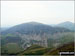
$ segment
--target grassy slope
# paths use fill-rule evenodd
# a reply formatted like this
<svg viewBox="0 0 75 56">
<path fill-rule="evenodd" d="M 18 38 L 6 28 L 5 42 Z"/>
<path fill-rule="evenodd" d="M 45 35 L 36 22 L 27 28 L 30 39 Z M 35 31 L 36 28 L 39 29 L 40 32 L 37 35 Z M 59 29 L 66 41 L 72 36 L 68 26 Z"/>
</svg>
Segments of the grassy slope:
<svg viewBox="0 0 75 56">
<path fill-rule="evenodd" d="M 34 45 L 30 47 L 26 50 L 20 53 L 22 55 L 42 55 L 48 51 L 49 51 L 50 48 L 46 48 L 36 45 Z"/>
<path fill-rule="evenodd" d="M 56 49 L 46 48 L 35 45 L 34 45 L 30 47 L 26 50 L 18 54 L 21 55 L 58 55 L 60 53 L 58 52 L 65 51 L 72 51 L 73 53 L 74 49 L 74 43 L 69 43 L 71 44 L 66 44 Z M 38 47 L 38 48 L 37 49 L 37 47 Z"/>
</svg>

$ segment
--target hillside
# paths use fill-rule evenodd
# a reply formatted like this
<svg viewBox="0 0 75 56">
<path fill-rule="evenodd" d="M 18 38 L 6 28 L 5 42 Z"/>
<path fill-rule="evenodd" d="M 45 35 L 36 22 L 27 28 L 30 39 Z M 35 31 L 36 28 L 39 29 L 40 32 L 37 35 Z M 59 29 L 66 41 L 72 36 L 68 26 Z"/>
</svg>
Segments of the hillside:
<svg viewBox="0 0 75 56">
<path fill-rule="evenodd" d="M 19 55 L 59 55 L 59 52 L 65 52 L 63 51 L 68 52 L 74 52 L 74 43 L 72 42 L 73 43 L 65 44 L 62 46 L 55 49 L 55 48 L 50 49 L 52 48 L 46 48 L 38 46 L 39 45 L 34 45 L 30 47 L 26 50 L 22 52 L 19 53 Z M 38 48 L 35 47 L 37 46 Z"/>
<path fill-rule="evenodd" d="M 1 36 L 1 46 L 2 48 L 1 48 L 2 54 L 17 54 L 17 53 L 19 54 L 20 53 L 21 54 L 21 53 L 23 54 L 22 52 L 24 52 L 24 54 L 28 54 L 29 56 L 30 54 L 36 54 L 36 55 L 40 55 L 40 54 L 43 55 L 44 53 L 48 53 L 46 52 L 47 51 L 49 50 L 49 51 L 53 49 L 54 50 L 55 48 L 62 46 L 62 45 L 71 43 L 71 42 L 74 42 L 74 33 L 73 32 L 67 32 L 67 33 L 58 33 L 58 34 L 54 34 L 54 35 L 48 35 L 46 34 L 47 36 L 45 37 L 45 39 L 44 38 L 40 39 L 41 37 L 37 37 L 37 35 L 36 36 L 33 36 L 33 38 L 30 38 L 31 37 L 31 35 L 29 35 L 27 36 L 27 35 L 24 35 L 24 38 L 22 38 L 22 36 L 14 35 L 14 34 L 7 34 L 7 35 L 3 35 L 3 36 Z M 45 43 L 47 43 L 47 48 Z M 45 39 L 47 39 L 47 42 L 45 42 L 46 40 Z M 18 52 L 17 51 L 15 51 L 17 48 Z M 27 38 L 31 40 L 27 40 Z M 46 50 L 46 51 L 42 51 L 42 50 Z M 39 54 L 39 52 L 42 52 Z M 33 53 L 31 52 L 34 51 Z M 37 37 L 37 39 L 35 39 Z M 40 39 L 39 41 L 38 39 Z M 10 46 L 12 46 L 11 48 Z M 25 49 L 25 52 L 24 52 Z M 14 43 L 12 44 L 12 43 Z M 10 52 L 10 51 L 12 51 Z M 18 52 L 20 52 L 18 53 Z M 28 53 L 28 52 L 30 52 Z M 28 37 L 29 36 L 29 37 Z M 35 39 L 35 40 L 34 39 Z M 65 49 L 64 49 L 65 50 Z M 35 51 L 34 50 L 35 50 Z M 68 51 L 68 50 L 67 50 Z M 38 53 L 37 52 L 38 52 Z"/>
</svg>

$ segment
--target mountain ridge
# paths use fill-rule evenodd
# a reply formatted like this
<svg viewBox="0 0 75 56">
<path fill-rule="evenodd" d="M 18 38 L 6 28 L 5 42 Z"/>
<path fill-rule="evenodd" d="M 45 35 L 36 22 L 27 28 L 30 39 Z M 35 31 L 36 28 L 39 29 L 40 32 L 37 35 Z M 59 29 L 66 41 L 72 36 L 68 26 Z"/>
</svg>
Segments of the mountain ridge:
<svg viewBox="0 0 75 56">
<path fill-rule="evenodd" d="M 66 32 L 71 31 L 65 28 L 58 27 L 54 27 L 44 24 L 36 22 L 27 22 L 29 23 L 25 23 L 14 26 L 2 32 L 3 33 L 5 34 L 10 33 L 16 33 L 17 32 L 23 34 L 35 34 L 33 33 L 40 34 L 38 33 L 42 34 L 45 33 L 49 34 L 53 34 L 59 32 Z"/>
</svg>

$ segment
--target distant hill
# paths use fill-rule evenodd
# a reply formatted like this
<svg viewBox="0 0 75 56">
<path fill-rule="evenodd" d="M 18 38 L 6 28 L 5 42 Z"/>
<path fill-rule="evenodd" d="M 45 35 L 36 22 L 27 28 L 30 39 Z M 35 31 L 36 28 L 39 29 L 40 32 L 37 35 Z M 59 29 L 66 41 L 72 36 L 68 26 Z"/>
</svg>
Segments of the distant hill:
<svg viewBox="0 0 75 56">
<path fill-rule="evenodd" d="M 68 28 L 66 29 L 74 30 L 75 32 L 75 24 L 71 22 L 67 21 L 68 22 L 64 22 L 57 25 L 56 26 L 61 27 Z"/>
<path fill-rule="evenodd" d="M 10 28 L 11 27 L 1 27 L 0 30 L 1 32 L 6 30 Z"/>
<path fill-rule="evenodd" d="M 58 27 L 54 27 L 40 23 L 36 22 L 27 22 L 29 23 L 25 23 L 14 26 L 2 32 L 2 34 L 15 33 L 17 32 L 23 34 L 44 34 L 42 33 L 53 34 L 59 32 L 69 32 L 71 31 L 65 28 Z"/>
</svg>

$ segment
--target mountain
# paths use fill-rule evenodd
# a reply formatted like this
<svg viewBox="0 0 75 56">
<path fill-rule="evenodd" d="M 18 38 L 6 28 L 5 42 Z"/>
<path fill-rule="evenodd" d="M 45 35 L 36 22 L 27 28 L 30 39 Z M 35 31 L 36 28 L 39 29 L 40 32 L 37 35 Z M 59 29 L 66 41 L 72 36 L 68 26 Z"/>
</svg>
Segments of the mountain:
<svg viewBox="0 0 75 56">
<path fill-rule="evenodd" d="M 48 52 L 52 49 L 56 48 L 62 45 L 63 44 L 71 42 L 74 40 L 74 36 L 72 31 L 68 29 L 60 27 L 53 27 L 49 25 L 44 24 L 36 22 L 27 22 L 29 23 L 25 23 L 17 25 L 16 25 L 2 32 L 1 33 L 1 38 L 0 36 L 1 42 L 1 48 L 2 46 L 1 50 L 2 50 L 1 54 L 11 54 L 12 55 L 17 54 L 21 54 L 32 55 L 30 54 L 37 55 L 42 55 L 46 53 L 48 50 Z M 16 50 L 18 51 L 15 51 Z"/>
<path fill-rule="evenodd" d="M 68 22 L 64 22 L 57 25 L 55 26 L 62 27 L 72 30 L 75 30 L 75 24 L 71 22 L 67 21 Z"/>
<path fill-rule="evenodd" d="M 42 33 L 53 34 L 59 32 L 69 32 L 71 31 L 65 28 L 58 27 L 54 27 L 40 23 L 36 22 L 27 22 L 29 23 L 25 23 L 14 26 L 2 32 L 2 34 L 6 34 L 10 33 L 15 34 L 15 33 L 26 34 L 44 34 Z"/>
</svg>

